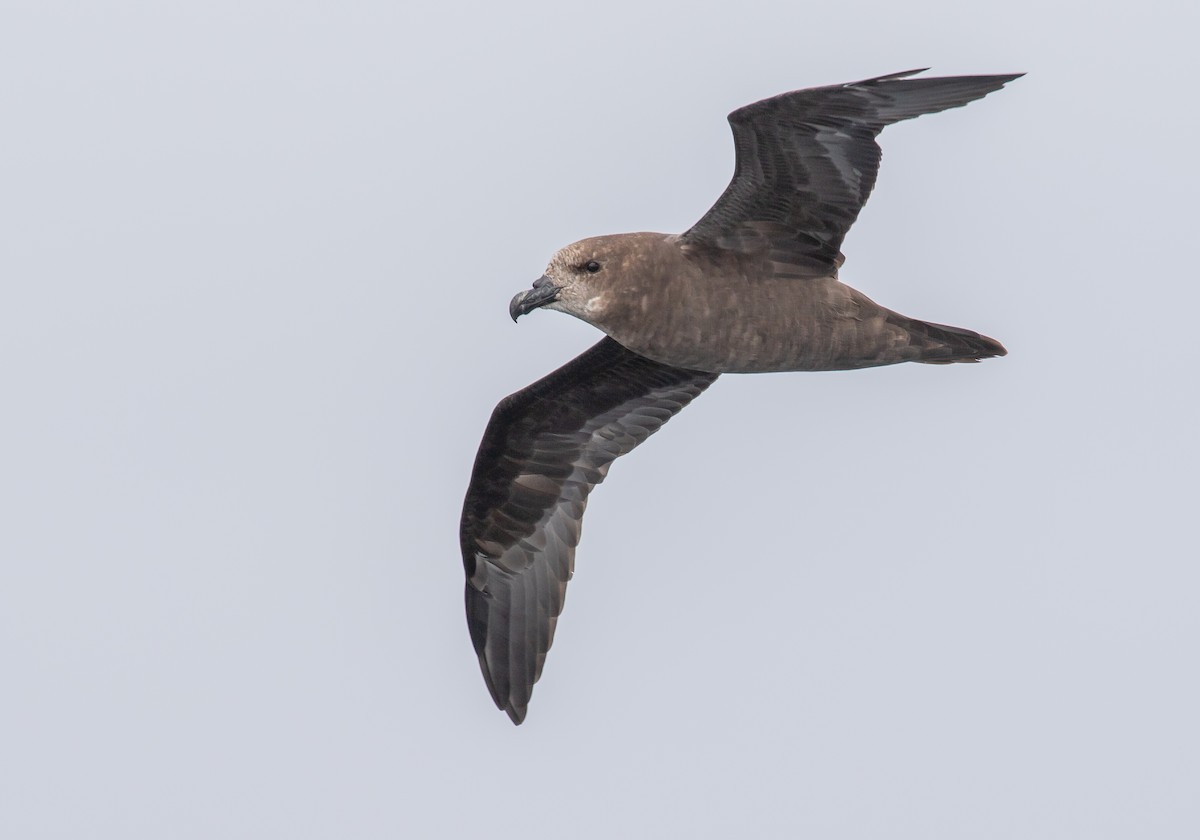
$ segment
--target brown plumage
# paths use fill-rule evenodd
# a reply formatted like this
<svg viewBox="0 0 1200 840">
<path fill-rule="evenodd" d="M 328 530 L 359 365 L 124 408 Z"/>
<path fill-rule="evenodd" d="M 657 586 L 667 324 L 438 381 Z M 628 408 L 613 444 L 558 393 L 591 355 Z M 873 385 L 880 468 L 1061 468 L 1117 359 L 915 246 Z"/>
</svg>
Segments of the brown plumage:
<svg viewBox="0 0 1200 840">
<path fill-rule="evenodd" d="M 604 478 L 612 461 L 638 445 L 724 373 L 853 369 L 913 361 L 927 363 L 972 362 L 1006 353 L 997 341 L 968 330 L 918 321 L 888 310 L 838 280 L 842 240 L 873 189 L 881 154 L 875 138 L 886 125 L 970 102 L 1000 88 L 1018 75 L 915 79 L 912 71 L 855 83 L 791 92 L 741 108 L 730 115 L 736 150 L 735 173 L 727 189 L 705 216 L 683 235 L 639 233 L 587 238 L 560 250 L 531 290 L 516 295 L 509 309 L 514 319 L 538 306 L 567 312 L 600 328 L 608 336 L 582 356 L 497 405 L 480 446 L 464 506 L 460 537 L 467 577 L 466 602 L 470 633 L 492 699 L 518 724 L 524 719 L 533 684 L 539 677 L 562 608 L 588 494 Z"/>
</svg>

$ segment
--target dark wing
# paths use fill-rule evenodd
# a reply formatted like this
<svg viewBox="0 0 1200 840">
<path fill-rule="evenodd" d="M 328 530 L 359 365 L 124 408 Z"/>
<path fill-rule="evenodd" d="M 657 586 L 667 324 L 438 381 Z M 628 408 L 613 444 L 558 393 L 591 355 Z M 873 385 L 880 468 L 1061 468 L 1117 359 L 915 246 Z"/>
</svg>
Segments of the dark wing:
<svg viewBox="0 0 1200 840">
<path fill-rule="evenodd" d="M 998 89 L 1022 74 L 912 79 L 921 69 L 847 84 L 790 92 L 740 108 L 729 115 L 736 147 L 735 173 L 727 189 L 703 218 L 681 236 L 685 244 L 745 252 L 773 252 L 773 258 L 795 268 L 795 276 L 829 276 L 841 263 L 840 246 L 875 184 L 882 151 L 874 140 L 886 125 L 965 104 Z"/>
<path fill-rule="evenodd" d="M 589 491 L 603 480 L 612 461 L 636 447 L 718 378 L 716 374 L 678 369 L 640 357 L 607 337 L 570 363 L 499 403 L 493 413 L 478 452 L 463 509 L 460 536 L 466 574 L 466 610 L 470 634 L 492 699 L 518 724 L 523 720 L 534 683 L 538 680 L 562 608 Z"/>
</svg>

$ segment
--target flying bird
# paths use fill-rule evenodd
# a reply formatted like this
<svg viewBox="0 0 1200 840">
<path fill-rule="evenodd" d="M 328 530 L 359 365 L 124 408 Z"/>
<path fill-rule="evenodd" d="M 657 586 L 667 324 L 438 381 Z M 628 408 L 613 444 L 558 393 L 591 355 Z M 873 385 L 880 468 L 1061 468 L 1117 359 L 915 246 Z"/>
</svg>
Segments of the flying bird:
<svg viewBox="0 0 1200 840">
<path fill-rule="evenodd" d="M 564 600 L 589 492 L 605 478 L 613 461 L 636 447 L 725 373 L 846 370 L 908 362 L 937 363 L 973 362 L 1007 354 L 1000 342 L 969 330 L 916 320 L 886 309 L 838 280 L 842 242 L 875 185 L 881 154 L 876 138 L 886 125 L 963 105 L 997 90 L 1022 74 L 913 79 L 922 69 L 851 83 L 789 92 L 741 108 L 729 114 L 737 153 L 732 181 L 710 210 L 683 234 L 633 233 L 586 238 L 556 252 L 543 275 L 509 304 L 512 319 L 539 308 L 563 311 L 599 328 L 607 336 L 574 360 L 496 405 L 478 450 L 461 518 L 460 538 L 466 575 L 466 610 L 470 636 L 491 697 L 520 725 L 552 641 Z"/>
</svg>

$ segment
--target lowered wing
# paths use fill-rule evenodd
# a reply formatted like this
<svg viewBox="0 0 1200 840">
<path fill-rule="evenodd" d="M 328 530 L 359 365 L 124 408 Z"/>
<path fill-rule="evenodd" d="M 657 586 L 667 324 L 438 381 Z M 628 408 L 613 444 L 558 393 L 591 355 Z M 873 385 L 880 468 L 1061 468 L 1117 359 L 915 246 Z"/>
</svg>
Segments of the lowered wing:
<svg viewBox="0 0 1200 840">
<path fill-rule="evenodd" d="M 538 680 L 562 609 L 589 492 L 604 479 L 612 462 L 641 443 L 717 379 L 718 375 L 675 368 L 640 357 L 607 337 L 571 362 L 502 402 L 495 408 L 479 448 L 463 509 L 460 536 L 467 579 L 465 592 L 468 626 L 485 681 L 498 707 L 519 724 L 524 718 L 534 683 Z"/>
</svg>

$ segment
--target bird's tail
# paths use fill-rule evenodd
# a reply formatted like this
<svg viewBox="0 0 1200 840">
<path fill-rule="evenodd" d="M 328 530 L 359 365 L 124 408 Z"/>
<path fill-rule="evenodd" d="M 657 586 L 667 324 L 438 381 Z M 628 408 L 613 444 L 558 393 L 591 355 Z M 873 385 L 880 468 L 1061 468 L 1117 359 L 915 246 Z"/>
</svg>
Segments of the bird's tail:
<svg viewBox="0 0 1200 840">
<path fill-rule="evenodd" d="M 909 334 L 912 345 L 919 349 L 920 355 L 912 361 L 933 364 L 945 364 L 963 362 L 976 362 L 988 358 L 1004 356 L 1008 353 L 1003 345 L 994 339 L 966 329 L 920 321 L 893 313 L 889 321 L 905 329 Z"/>
</svg>

